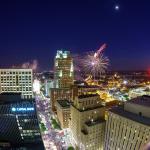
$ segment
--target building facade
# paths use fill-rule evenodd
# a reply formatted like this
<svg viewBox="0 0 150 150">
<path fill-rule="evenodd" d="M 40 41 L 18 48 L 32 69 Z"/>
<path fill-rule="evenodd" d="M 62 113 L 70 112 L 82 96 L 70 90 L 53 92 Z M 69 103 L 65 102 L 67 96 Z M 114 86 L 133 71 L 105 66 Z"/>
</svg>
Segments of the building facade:
<svg viewBox="0 0 150 150">
<path fill-rule="evenodd" d="M 62 50 L 58 51 L 57 52 L 55 59 L 54 73 L 55 87 L 58 88 L 68 88 L 72 85 L 73 85 L 74 76 L 73 65 L 73 60 L 69 51 L 60 51 Z"/>
<path fill-rule="evenodd" d="M 105 108 L 102 106 L 101 105 L 100 98 L 98 94 L 91 94 L 87 95 L 81 95 L 75 98 L 74 102 L 71 106 L 71 114 L 70 131 L 71 129 L 73 143 L 75 143 L 75 146 L 82 150 L 103 150 L 104 138 L 105 126 L 105 122 L 104 118 Z"/>
<path fill-rule="evenodd" d="M 56 103 L 57 112 L 57 116 L 60 123 L 61 128 L 66 129 L 64 128 L 69 128 L 70 116 L 70 101 L 66 100 L 58 100 Z"/>
<path fill-rule="evenodd" d="M 108 117 L 106 123 L 105 139 L 105 143 L 104 150 L 140 150 L 144 149 L 150 140 L 150 97 L 148 96 L 143 96 L 135 99 L 128 101 L 130 102 L 125 103 L 124 108 L 122 107 L 115 107 L 108 111 Z"/>
<path fill-rule="evenodd" d="M 11 148 L 24 147 L 28 150 L 28 149 L 35 148 L 38 150 L 44 150 L 43 142 L 42 142 L 40 130 L 37 116 L 36 111 L 35 100 L 33 99 L 22 99 L 20 94 L 8 93 L 3 93 L 1 94 L 0 95 L 0 146 L 2 142 L 3 143 L 7 143 Z M 31 146 L 35 145 L 34 146 L 34 147 Z"/>
<path fill-rule="evenodd" d="M 76 96 L 90 94 L 96 94 L 97 92 L 100 88 L 99 86 L 87 85 L 73 85 L 72 88 L 72 99 L 71 97 L 72 100 L 75 99 Z"/>
<path fill-rule="evenodd" d="M 55 58 L 54 73 L 54 88 L 51 88 L 50 90 L 50 94 L 51 100 L 52 110 L 56 112 L 56 102 L 57 100 L 68 99 L 70 100 L 72 95 L 71 92 L 71 86 L 73 85 L 74 79 L 74 73 L 73 64 L 73 60 L 71 56 L 70 51 L 66 51 L 58 50 Z"/>
<path fill-rule="evenodd" d="M 71 90 L 70 88 L 54 88 L 50 89 L 51 102 L 51 106 L 53 111 L 56 112 L 56 104 L 57 100 L 61 100 L 66 99 L 71 100 L 72 95 Z"/>
<path fill-rule="evenodd" d="M 33 96 L 32 86 L 33 84 L 32 69 L 0 69 L 0 93 L 10 93 L 8 92 L 15 93 L 21 93 L 22 98 L 32 98 Z"/>
</svg>

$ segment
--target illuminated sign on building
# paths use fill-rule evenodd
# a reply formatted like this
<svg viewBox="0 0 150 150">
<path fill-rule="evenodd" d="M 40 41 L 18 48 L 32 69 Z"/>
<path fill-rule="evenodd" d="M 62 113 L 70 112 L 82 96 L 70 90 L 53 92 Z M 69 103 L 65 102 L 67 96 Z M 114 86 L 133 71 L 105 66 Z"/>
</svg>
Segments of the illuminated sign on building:
<svg viewBox="0 0 150 150">
<path fill-rule="evenodd" d="M 32 107 L 25 108 L 23 107 L 17 108 L 13 107 L 11 110 L 14 112 L 27 111 L 34 111 L 34 108 Z"/>
</svg>

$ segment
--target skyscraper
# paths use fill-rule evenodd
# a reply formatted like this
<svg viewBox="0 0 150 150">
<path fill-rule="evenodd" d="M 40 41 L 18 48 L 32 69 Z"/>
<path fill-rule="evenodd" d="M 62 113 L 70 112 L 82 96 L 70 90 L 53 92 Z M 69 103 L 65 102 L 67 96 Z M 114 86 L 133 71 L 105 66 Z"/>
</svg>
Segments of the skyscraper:
<svg viewBox="0 0 150 150">
<path fill-rule="evenodd" d="M 69 88 L 73 83 L 74 78 L 73 65 L 73 60 L 71 56 L 70 51 L 64 51 L 60 50 L 59 52 L 58 50 L 55 58 L 55 61 L 54 71 L 55 87 L 58 88 Z"/>
<path fill-rule="evenodd" d="M 21 147 L 26 149 L 25 150 L 37 149 L 38 150 L 44 150 L 43 142 L 42 142 L 37 115 L 36 112 L 35 100 L 33 99 L 22 99 L 20 94 L 10 93 L 3 93 L 1 94 L 0 95 L 0 145 L 1 147 L 3 143 L 6 143 L 7 147 L 12 148 L 17 148 Z"/>
<path fill-rule="evenodd" d="M 84 150 L 103 150 L 104 138 L 105 126 L 105 122 L 104 118 L 105 108 L 102 106 L 101 105 L 100 98 L 98 94 L 91 94 L 87 95 L 81 95 L 75 98 L 74 102 L 71 106 L 71 117 L 70 128 L 72 135 L 72 139 L 75 144 L 79 149 Z"/>
<path fill-rule="evenodd" d="M 50 93 L 52 103 L 52 107 L 53 111 L 56 111 L 56 101 L 58 100 L 62 100 L 66 99 L 70 100 L 72 95 L 71 85 L 72 86 L 74 81 L 74 77 L 73 60 L 70 53 L 70 51 L 64 51 L 60 50 L 59 52 L 58 50 L 55 58 L 54 73 L 54 88 L 51 88 Z"/>
<path fill-rule="evenodd" d="M 108 111 L 108 117 L 106 122 L 105 141 L 105 145 L 104 150 L 140 150 L 144 149 L 145 145 L 150 141 L 150 96 L 143 96 L 130 100 L 129 102 L 125 103 L 124 107 L 115 107 Z"/>
<path fill-rule="evenodd" d="M 32 69 L 0 69 L 0 93 L 10 93 L 8 92 L 15 93 L 21 93 L 22 98 L 31 98 L 33 97 L 32 86 L 33 79 L 32 78 Z"/>
</svg>

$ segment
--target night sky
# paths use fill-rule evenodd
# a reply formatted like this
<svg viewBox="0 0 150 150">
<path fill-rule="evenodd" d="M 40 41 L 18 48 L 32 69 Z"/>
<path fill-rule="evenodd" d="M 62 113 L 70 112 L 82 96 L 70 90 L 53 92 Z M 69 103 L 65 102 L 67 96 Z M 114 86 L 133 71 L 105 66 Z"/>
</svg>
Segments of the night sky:
<svg viewBox="0 0 150 150">
<path fill-rule="evenodd" d="M 58 0 L 34 0 L 0 0 L 0 67 L 8 67 L 37 59 L 39 63 L 40 70 L 50 70 L 53 66 L 53 62 L 57 49 L 68 49 L 74 54 L 83 54 L 87 51 L 95 50 L 99 48 L 103 43 L 107 43 L 108 47 L 105 51 L 105 55 L 109 57 L 110 61 L 110 69 L 115 70 L 141 70 L 150 68 L 150 0 Z M 115 6 L 119 6 L 119 10 L 115 9 Z"/>
</svg>

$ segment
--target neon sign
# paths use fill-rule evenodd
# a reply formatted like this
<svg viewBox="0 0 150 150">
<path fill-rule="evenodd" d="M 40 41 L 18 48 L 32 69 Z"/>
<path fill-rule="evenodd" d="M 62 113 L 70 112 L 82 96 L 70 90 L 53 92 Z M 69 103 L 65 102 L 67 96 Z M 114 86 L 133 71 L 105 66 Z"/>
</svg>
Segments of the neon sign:
<svg viewBox="0 0 150 150">
<path fill-rule="evenodd" d="M 13 107 L 11 110 L 14 112 L 27 111 L 34 111 L 34 108 L 32 107 L 25 108 L 23 107 L 17 108 Z"/>
</svg>

